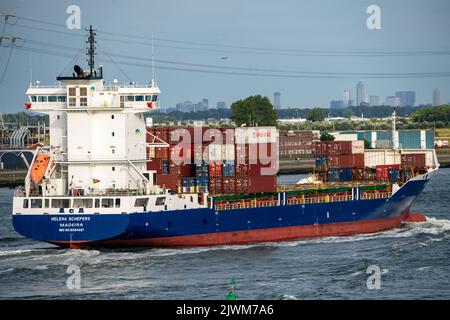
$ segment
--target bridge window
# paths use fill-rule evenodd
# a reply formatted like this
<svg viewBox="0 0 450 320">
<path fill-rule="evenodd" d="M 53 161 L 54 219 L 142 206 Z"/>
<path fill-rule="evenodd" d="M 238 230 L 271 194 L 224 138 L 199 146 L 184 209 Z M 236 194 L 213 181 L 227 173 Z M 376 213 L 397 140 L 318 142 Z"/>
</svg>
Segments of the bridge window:
<svg viewBox="0 0 450 320">
<path fill-rule="evenodd" d="M 38 96 L 38 102 L 47 102 L 47 96 Z"/>
<path fill-rule="evenodd" d="M 152 95 L 146 95 L 145 97 L 145 101 L 149 102 L 152 101 Z"/>
<path fill-rule="evenodd" d="M 148 200 L 150 199 L 146 198 L 137 198 L 135 201 L 135 205 L 133 206 L 138 207 L 144 207 L 148 206 Z"/>
<path fill-rule="evenodd" d="M 144 100 L 144 96 L 135 96 L 135 101 L 138 102 L 143 102 Z"/>
<path fill-rule="evenodd" d="M 31 208 L 42 208 L 42 199 L 31 199 Z"/>
<path fill-rule="evenodd" d="M 113 207 L 114 199 L 110 198 L 106 198 L 108 199 L 102 199 L 102 208 L 111 208 Z"/>
<path fill-rule="evenodd" d="M 92 208 L 93 203 L 93 199 L 74 199 L 73 207 L 76 208 Z"/>
<path fill-rule="evenodd" d="M 59 96 L 57 97 L 58 101 L 59 102 L 66 102 L 66 96 Z"/>
<path fill-rule="evenodd" d="M 35 96 L 31 96 L 31 101 L 33 102 L 37 102 L 37 97 Z"/>
<path fill-rule="evenodd" d="M 48 102 L 57 102 L 57 96 L 48 96 Z"/>
<path fill-rule="evenodd" d="M 160 206 L 160 205 L 164 205 L 165 203 L 165 197 L 157 197 L 155 205 Z"/>
<path fill-rule="evenodd" d="M 127 102 L 134 102 L 134 96 L 127 96 L 125 97 Z"/>
<path fill-rule="evenodd" d="M 52 199 L 51 206 L 52 204 L 52 208 L 69 208 L 70 206 L 70 199 Z"/>
<path fill-rule="evenodd" d="M 153 101 L 157 101 L 157 97 L 159 97 L 157 95 L 153 95 L 152 100 Z"/>
</svg>

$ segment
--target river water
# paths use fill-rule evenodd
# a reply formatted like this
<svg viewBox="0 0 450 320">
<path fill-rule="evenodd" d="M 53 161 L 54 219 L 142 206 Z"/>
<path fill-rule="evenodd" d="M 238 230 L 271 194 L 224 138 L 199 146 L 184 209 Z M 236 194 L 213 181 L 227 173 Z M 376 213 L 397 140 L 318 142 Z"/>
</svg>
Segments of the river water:
<svg viewBox="0 0 450 320">
<path fill-rule="evenodd" d="M 425 213 L 428 217 L 427 222 L 408 224 L 399 229 L 368 235 L 249 245 L 178 249 L 111 249 L 77 250 L 60 249 L 50 245 L 23 238 L 14 231 L 11 224 L 11 213 L 13 190 L 0 188 L 0 299 L 20 298 L 25 299 L 225 299 L 231 277 L 236 281 L 235 290 L 239 299 L 450 299 L 450 169 L 441 169 L 413 205 L 413 211 Z M 279 179 L 285 182 L 294 181 L 302 176 L 283 176 Z M 371 275 L 370 284 L 379 284 L 379 289 L 368 289 L 367 281 Z M 73 280 L 79 274 L 79 288 Z"/>
</svg>

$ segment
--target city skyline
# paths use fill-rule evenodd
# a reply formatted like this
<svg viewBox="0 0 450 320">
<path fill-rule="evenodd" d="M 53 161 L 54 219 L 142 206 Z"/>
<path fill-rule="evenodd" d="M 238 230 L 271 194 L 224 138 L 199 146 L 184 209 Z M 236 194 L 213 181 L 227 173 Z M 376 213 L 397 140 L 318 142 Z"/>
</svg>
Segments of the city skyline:
<svg viewBox="0 0 450 320">
<path fill-rule="evenodd" d="M 430 3 L 417 0 L 395 2 L 382 0 L 377 3 L 382 13 L 382 29 L 370 30 L 366 27 L 368 1 L 350 1 L 343 3 L 327 0 L 312 2 L 287 1 L 283 6 L 272 0 L 242 2 L 234 0 L 224 3 L 196 0 L 190 3 L 157 0 L 151 3 L 132 0 L 133 5 L 117 0 L 105 0 L 103 4 L 82 0 L 78 1 L 82 18 L 80 30 L 69 30 L 66 26 L 68 2 L 5 0 L 0 4 L 0 11 L 4 12 L 14 8 L 19 20 L 5 24 L 5 34 L 22 38 L 25 42 L 22 48 L 13 48 L 7 68 L 10 48 L 0 47 L 0 77 L 5 77 L 0 84 L 0 110 L 5 113 L 24 110 L 25 92 L 31 79 L 42 84 L 54 84 L 56 76 L 62 73 L 71 75 L 74 63 L 87 67 L 83 54 L 77 56 L 76 51 L 85 48 L 85 28 L 91 23 L 97 30 L 97 49 L 96 64 L 105 66 L 105 81 L 148 83 L 152 76 L 152 45 L 154 41 L 154 63 L 155 77 L 161 89 L 161 103 L 163 107 L 172 107 L 189 97 L 208 97 L 213 101 L 224 101 L 229 105 L 234 101 L 258 94 L 271 98 L 276 89 L 283 94 L 282 108 L 294 108 L 329 107 L 329 101 L 341 95 L 343 90 L 350 88 L 356 98 L 355 83 L 362 81 L 365 87 L 365 99 L 371 95 L 380 96 L 381 101 L 399 91 L 415 91 L 416 105 L 432 103 L 432 90 L 439 87 L 442 104 L 450 100 L 450 88 L 447 74 L 450 70 L 449 49 L 441 44 L 447 43 L 450 27 L 450 3 L 445 0 L 437 0 Z M 151 19 L 147 19 L 147 12 L 160 12 Z M 132 20 L 124 20 L 123 16 L 134 16 Z M 284 19 L 274 19 L 273 12 Z M 277 23 L 268 25 L 268 19 Z M 226 17 L 234 14 L 232 21 Z"/>
</svg>

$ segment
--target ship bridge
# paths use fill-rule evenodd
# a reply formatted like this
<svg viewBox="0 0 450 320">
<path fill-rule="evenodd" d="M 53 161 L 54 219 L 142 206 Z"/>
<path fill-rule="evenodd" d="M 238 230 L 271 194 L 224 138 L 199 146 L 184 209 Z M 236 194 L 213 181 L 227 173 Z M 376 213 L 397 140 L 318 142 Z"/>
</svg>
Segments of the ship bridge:
<svg viewBox="0 0 450 320">
<path fill-rule="evenodd" d="M 152 174 L 147 172 L 146 137 L 146 129 L 144 113 L 159 109 L 159 99 L 160 91 L 154 79 L 143 85 L 134 82 L 119 84 L 117 80 L 107 83 L 103 78 L 103 65 L 96 69 L 94 65 L 95 33 L 91 26 L 87 42 L 88 66 L 87 70 L 75 64 L 72 75 L 57 77 L 57 84 L 52 86 L 43 86 L 38 83 L 31 84 L 26 93 L 29 99 L 25 105 L 28 110 L 49 114 L 50 132 L 50 145 L 38 151 L 35 160 L 39 163 L 32 167 L 26 181 L 26 192 L 46 196 L 58 196 L 70 194 L 74 190 L 95 194 L 101 190 L 135 190 L 146 193 L 153 188 Z M 33 171 L 35 174 L 34 181 L 32 175 Z"/>
</svg>

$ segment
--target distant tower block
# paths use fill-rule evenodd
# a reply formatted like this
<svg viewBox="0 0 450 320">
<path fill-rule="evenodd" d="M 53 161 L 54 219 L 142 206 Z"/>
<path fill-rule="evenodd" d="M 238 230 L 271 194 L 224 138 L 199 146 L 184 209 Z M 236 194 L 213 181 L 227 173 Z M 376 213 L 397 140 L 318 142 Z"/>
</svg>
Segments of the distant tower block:
<svg viewBox="0 0 450 320">
<path fill-rule="evenodd" d="M 436 87 L 433 91 L 433 106 L 437 106 L 441 105 L 441 101 L 440 90 L 437 88 Z"/>
<path fill-rule="evenodd" d="M 363 83 L 364 82 L 359 81 L 357 84 L 356 89 L 356 106 L 360 106 L 362 104 L 360 103 L 366 102 L 365 99 L 365 87 Z"/>
<path fill-rule="evenodd" d="M 280 109 L 281 107 L 280 98 L 281 100 L 281 93 L 279 92 L 275 92 L 274 95 L 273 105 L 275 109 Z"/>
</svg>

